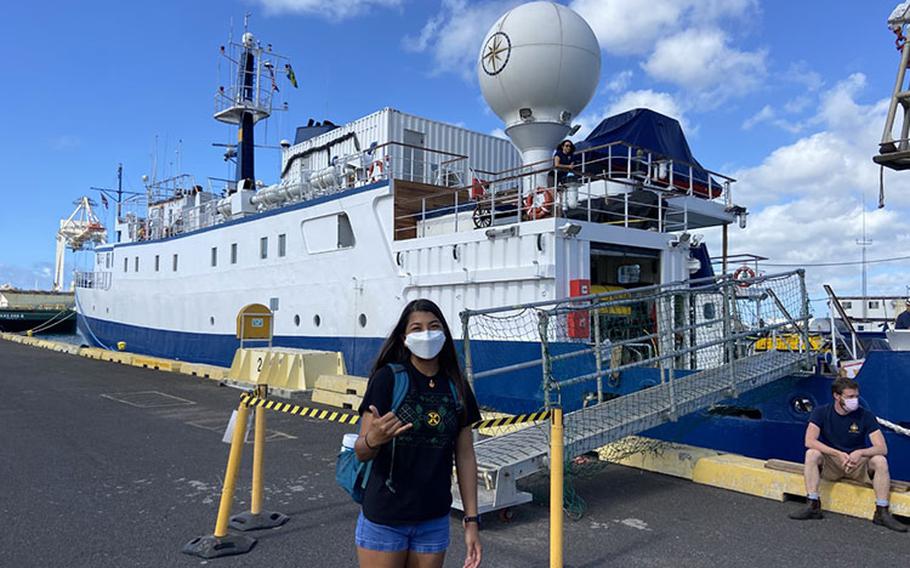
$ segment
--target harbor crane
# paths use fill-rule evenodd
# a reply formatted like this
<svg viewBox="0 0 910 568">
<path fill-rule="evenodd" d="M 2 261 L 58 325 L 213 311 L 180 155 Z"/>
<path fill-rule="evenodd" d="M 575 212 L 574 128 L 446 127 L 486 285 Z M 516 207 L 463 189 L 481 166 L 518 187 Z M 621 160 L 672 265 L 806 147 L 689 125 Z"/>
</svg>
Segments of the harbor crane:
<svg viewBox="0 0 910 568">
<path fill-rule="evenodd" d="M 896 81 L 893 91 L 878 154 L 873 159 L 877 164 L 895 170 L 903 170 L 910 169 L 910 86 L 906 85 L 907 69 L 910 64 L 910 42 L 905 34 L 910 23 L 910 1 L 903 1 L 895 8 L 888 19 L 888 26 L 896 36 L 895 44 L 901 55 Z M 898 106 L 900 104 L 903 118 L 899 137 L 895 139 L 893 134 Z"/>
<path fill-rule="evenodd" d="M 64 259 L 65 249 L 69 248 L 75 251 L 83 250 L 89 244 L 102 244 L 106 242 L 107 232 L 103 225 L 93 211 L 94 202 L 85 196 L 73 201 L 76 208 L 68 218 L 60 221 L 60 226 L 56 236 L 56 247 L 53 291 L 61 291 L 63 287 L 64 273 Z"/>
</svg>

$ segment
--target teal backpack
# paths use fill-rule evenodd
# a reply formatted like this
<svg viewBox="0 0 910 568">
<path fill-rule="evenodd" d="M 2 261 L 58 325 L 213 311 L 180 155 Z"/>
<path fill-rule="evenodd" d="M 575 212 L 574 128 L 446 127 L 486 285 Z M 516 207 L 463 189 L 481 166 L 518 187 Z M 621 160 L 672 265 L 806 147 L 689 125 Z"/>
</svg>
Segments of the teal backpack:
<svg viewBox="0 0 910 568">
<path fill-rule="evenodd" d="M 352 448 L 342 447 L 336 461 L 336 471 L 335 475 L 337 484 L 349 494 L 355 502 L 362 503 L 374 460 L 362 462 L 357 459 L 356 453 Z M 393 363 L 388 365 L 394 374 L 394 383 L 391 412 L 397 412 L 404 400 L 410 386 L 409 375 L 407 371 L 401 364 Z M 449 383 L 453 397 L 456 402 L 456 408 L 460 410 L 461 406 L 454 383 L 450 379 Z M 392 484 L 392 472 L 391 469 L 385 483 L 389 490 L 394 494 L 395 490 Z M 396 440 L 392 439 L 392 460 L 393 466 Z"/>
</svg>

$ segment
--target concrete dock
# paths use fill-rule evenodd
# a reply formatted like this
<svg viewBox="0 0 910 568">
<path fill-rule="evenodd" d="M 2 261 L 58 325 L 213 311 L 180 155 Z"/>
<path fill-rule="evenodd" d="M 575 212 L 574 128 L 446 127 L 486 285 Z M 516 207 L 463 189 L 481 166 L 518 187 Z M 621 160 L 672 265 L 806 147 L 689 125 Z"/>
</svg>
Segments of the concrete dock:
<svg viewBox="0 0 910 568">
<path fill-rule="evenodd" d="M 179 552 L 189 539 L 212 533 L 229 447 L 220 441 L 230 414 L 239 402 L 239 392 L 207 379 L 123 365 L 0 341 L 0 483 L 0 508 L 6 521 L 0 535 L 3 565 L 75 567 L 250 566 L 357 566 L 352 534 L 358 507 L 334 484 L 334 460 L 342 436 L 351 426 L 275 413 L 268 414 L 269 433 L 265 461 L 265 508 L 292 516 L 286 526 L 254 534 L 260 541 L 248 555 L 206 561 Z M 902 566 L 907 564 L 910 535 L 893 533 L 864 520 L 830 513 L 821 521 L 799 523 L 786 518 L 800 504 L 776 502 L 626 467 L 610 465 L 577 481 L 575 488 L 587 503 L 587 513 L 578 521 L 566 520 L 566 565 L 575 567 L 784 566 Z M 512 523 L 487 518 L 481 534 L 485 567 L 548 567 L 548 513 L 544 502 L 516 508 Z M 240 513 L 249 507 L 251 448 L 246 449 L 233 512 Z M 463 556 L 460 521 L 452 514 L 452 543 L 445 566 L 462 566 Z"/>
</svg>

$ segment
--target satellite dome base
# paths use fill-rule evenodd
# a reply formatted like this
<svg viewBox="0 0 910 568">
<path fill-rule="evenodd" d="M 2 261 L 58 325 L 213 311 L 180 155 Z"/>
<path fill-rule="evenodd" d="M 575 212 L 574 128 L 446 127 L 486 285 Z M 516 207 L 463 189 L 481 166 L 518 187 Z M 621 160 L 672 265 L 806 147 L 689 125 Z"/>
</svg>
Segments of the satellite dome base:
<svg viewBox="0 0 910 568">
<path fill-rule="evenodd" d="M 570 126 L 562 123 L 554 122 L 535 122 L 520 123 L 510 126 L 505 129 L 506 134 L 521 153 L 523 165 L 530 167 L 535 171 L 545 169 L 549 170 L 552 166 L 553 155 L 558 143 L 566 137 L 571 130 Z M 541 173 L 526 180 L 527 187 L 535 187 L 546 184 L 546 173 Z"/>
</svg>

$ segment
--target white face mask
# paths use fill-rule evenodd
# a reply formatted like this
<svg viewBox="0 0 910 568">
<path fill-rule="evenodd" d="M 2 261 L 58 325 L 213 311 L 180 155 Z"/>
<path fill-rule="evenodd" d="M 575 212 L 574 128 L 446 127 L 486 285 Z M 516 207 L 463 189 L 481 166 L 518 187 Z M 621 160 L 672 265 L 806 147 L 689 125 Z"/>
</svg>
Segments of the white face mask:
<svg viewBox="0 0 910 568">
<path fill-rule="evenodd" d="M 416 356 L 422 359 L 433 359 L 439 354 L 443 347 L 446 339 L 443 331 L 439 330 L 426 330 L 428 331 L 413 332 L 406 335 L 404 343 L 411 352 Z"/>
<path fill-rule="evenodd" d="M 859 402 L 858 398 L 844 398 L 843 401 L 843 405 L 845 409 L 848 413 L 856 410 L 859 406 Z"/>
</svg>

